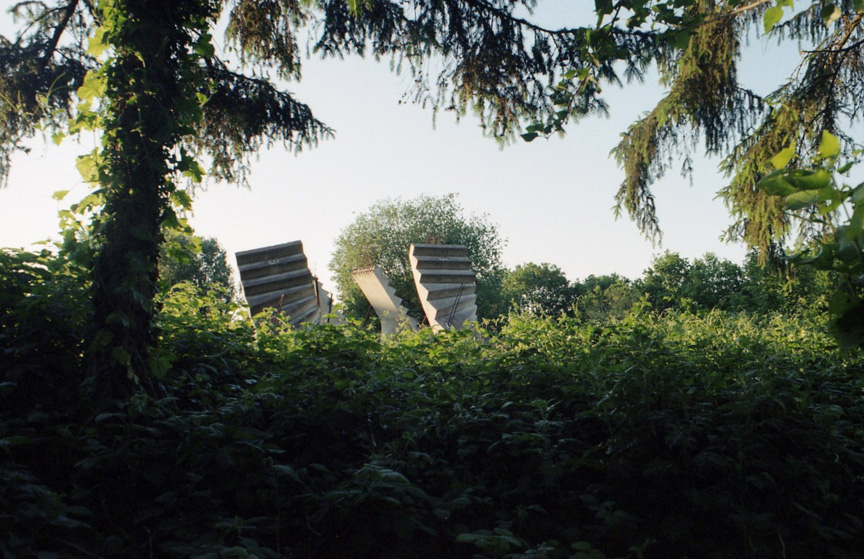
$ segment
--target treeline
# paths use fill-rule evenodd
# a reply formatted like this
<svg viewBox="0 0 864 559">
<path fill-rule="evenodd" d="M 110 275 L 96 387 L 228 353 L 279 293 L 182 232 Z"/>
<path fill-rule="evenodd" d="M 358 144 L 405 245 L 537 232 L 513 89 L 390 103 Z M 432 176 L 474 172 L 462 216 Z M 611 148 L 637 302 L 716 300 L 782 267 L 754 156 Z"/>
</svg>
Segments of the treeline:
<svg viewBox="0 0 864 559">
<path fill-rule="evenodd" d="M 740 265 L 710 253 L 692 261 L 669 251 L 655 257 L 651 267 L 645 271 L 642 277 L 634 280 L 615 274 L 588 277 L 570 282 L 560 268 L 552 264 L 527 263 L 510 270 L 503 270 L 494 281 L 498 290 L 497 300 L 485 303 L 495 316 L 514 311 L 536 315 L 576 317 L 594 322 L 623 318 L 638 305 L 660 312 L 672 309 L 693 312 L 717 310 L 765 315 L 777 312 L 798 312 L 806 310 L 823 310 L 827 302 L 826 296 L 836 281 L 830 274 L 805 267 L 792 270 L 760 265 L 753 253 Z M 493 290 L 488 288 L 483 292 L 488 298 Z"/>
</svg>

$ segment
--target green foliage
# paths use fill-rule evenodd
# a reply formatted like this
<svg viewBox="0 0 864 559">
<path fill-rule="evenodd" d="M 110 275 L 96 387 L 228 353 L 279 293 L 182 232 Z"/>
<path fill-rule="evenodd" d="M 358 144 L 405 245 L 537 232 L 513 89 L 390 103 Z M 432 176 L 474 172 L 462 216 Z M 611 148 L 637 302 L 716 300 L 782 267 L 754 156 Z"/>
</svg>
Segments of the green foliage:
<svg viewBox="0 0 864 559">
<path fill-rule="evenodd" d="M 565 275 L 557 266 L 546 263 L 539 264 L 527 263 L 508 271 L 505 275 L 502 285 L 503 296 L 516 310 L 533 314 L 555 316 L 572 312 L 575 301 L 575 293 Z"/>
<path fill-rule="evenodd" d="M 87 297 L 86 271 L 64 256 L 58 256 L 47 249 L 37 253 L 2 248 L 0 252 L 0 357 L 2 376 L 0 383 L 10 383 L 18 387 L 16 399 L 9 399 L 3 405 L 5 412 L 22 414 L 37 409 L 49 409 L 55 401 L 66 402 L 75 397 L 77 386 L 82 382 L 80 356 L 84 348 L 84 338 L 92 310 Z"/>
<path fill-rule="evenodd" d="M 796 168 L 789 166 L 792 156 L 782 154 L 771 161 L 779 168 L 759 181 L 759 187 L 769 195 L 781 200 L 787 211 L 824 234 L 811 242 L 812 248 L 808 248 L 791 257 L 792 263 L 838 274 L 844 282 L 832 292 L 828 304 L 829 326 L 843 347 L 864 347 L 864 182 L 853 187 L 837 180 L 836 174 L 847 175 L 853 168 L 862 152 L 858 149 L 852 153 L 855 159 L 839 167 L 841 148 L 838 138 L 824 131 L 811 168 Z"/>
<path fill-rule="evenodd" d="M 151 1 L 134 0 L 19 2 L 12 9 L 23 19 L 18 35 L 0 40 L 0 177 L 6 177 L 9 153 L 41 127 L 58 140 L 66 133 L 102 130 L 100 150 L 81 158 L 79 167 L 86 181 L 97 184 L 90 208 L 98 210 L 92 233 L 94 312 L 87 348 L 92 370 L 109 401 L 150 384 L 146 371 L 148 349 L 157 336 L 152 327 L 161 228 L 179 224 L 177 208 L 188 209 L 176 181 L 203 179 L 205 158 L 213 177 L 243 181 L 249 154 L 273 139 L 298 149 L 331 134 L 307 109 L 264 77 L 300 78 L 300 50 L 297 35 L 309 24 L 315 51 L 326 56 L 370 52 L 412 72 L 415 100 L 478 115 L 486 132 L 504 141 L 519 134 L 527 140 L 563 130 L 567 121 L 606 111 L 603 87 L 642 77 L 649 64 L 656 64 L 669 95 L 626 133 L 614 153 L 627 174 L 618 195 L 618 209 L 628 212 L 649 235 L 660 235 L 650 188 L 681 154 L 685 173 L 698 140 L 704 140 L 708 152 L 728 155 L 723 167 L 733 176 L 723 194 L 736 220 L 729 237 L 741 237 L 765 254 L 780 252 L 789 232 L 789 220 L 777 198 L 754 186 L 766 174 L 766 163 L 791 143 L 815 154 L 820 135 L 827 130 L 845 139 L 842 126 L 859 118 L 864 97 L 858 55 L 863 20 L 860 2 L 812 3 L 787 14 L 792 2 L 683 1 L 607 0 L 595 2 L 592 24 L 560 29 L 543 28 L 528 17 L 536 2 L 413 2 L 328 0 L 319 3 L 238 1 L 229 4 L 227 46 L 251 72 L 243 74 L 218 55 L 211 32 L 227 3 L 220 0 Z M 781 38 L 811 42 L 817 47 L 805 52 L 801 72 L 764 99 L 739 85 L 736 68 L 744 37 L 753 29 Z M 499 300 L 480 304 L 489 317 L 502 307 Z M 360 301 L 343 278 L 349 307 Z M 493 284 L 501 279 L 494 264 L 484 272 Z M 836 300 L 834 308 L 852 308 L 857 302 Z M 811 200 L 802 194 L 794 203 L 803 209 Z"/>
<path fill-rule="evenodd" d="M 848 130 L 860 117 L 864 86 L 859 69 L 858 47 L 861 41 L 864 16 L 857 2 L 828 3 L 806 2 L 789 12 L 794 3 L 785 0 L 776 2 L 699 1 L 658 4 L 658 14 L 674 13 L 685 41 L 654 56 L 661 72 L 660 82 L 670 90 L 654 109 L 630 127 L 613 153 L 627 175 L 618 193 L 618 211 L 626 210 L 649 235 L 660 236 L 650 185 L 679 163 L 685 176 L 692 172 L 691 156 L 702 141 L 707 153 L 725 156 L 720 168 L 731 178 L 720 193 L 735 221 L 726 234 L 728 239 L 740 239 L 759 250 L 763 260 L 776 255 L 793 233 L 790 216 L 779 199 L 755 185 L 769 172 L 768 165 L 785 149 L 789 158 L 795 151 L 795 143 L 806 155 L 816 154 L 823 132 L 830 132 L 848 140 Z M 802 58 L 798 68 L 769 95 L 761 96 L 738 81 L 737 65 L 742 56 L 742 47 L 753 34 L 775 39 L 784 47 L 778 56 L 785 56 L 786 46 Z M 800 49 L 801 42 L 813 47 Z"/>
<path fill-rule="evenodd" d="M 214 237 L 203 238 L 177 234 L 168 237 L 161 247 L 159 261 L 159 280 L 166 290 L 185 280 L 200 288 L 214 284 L 225 290 L 226 301 L 235 298 L 237 294 L 232 271 L 227 261 L 227 254 Z"/>
<path fill-rule="evenodd" d="M 466 217 L 454 193 L 440 197 L 422 196 L 409 200 L 394 199 L 377 202 L 345 228 L 335 242 L 335 249 L 329 265 L 347 315 L 362 319 L 368 308 L 368 304 L 353 279 L 352 270 L 375 265 L 381 266 L 409 314 L 419 319 L 423 316 L 409 262 L 409 248 L 412 243 L 460 244 L 467 247 L 478 282 L 478 317 L 491 318 L 498 315 L 485 315 L 483 309 L 496 310 L 495 302 L 487 299 L 495 296 L 492 287 L 497 287 L 501 265 L 502 240 L 495 225 L 488 222 L 485 216 Z"/>
<path fill-rule="evenodd" d="M 290 329 L 273 314 L 250 318 L 216 291 L 181 283 L 162 298 L 158 320 L 160 343 L 151 360 L 158 396 L 139 394 L 109 412 L 95 409 L 92 392 L 77 389 L 84 378 L 80 355 L 85 321 L 84 275 L 61 257 L 4 251 L 0 256 L 4 366 L 0 371 L 0 547 L 5 557 L 350 557 L 479 558 L 857 557 L 864 534 L 863 377 L 862 353 L 835 353 L 832 340 L 808 316 L 749 316 L 715 311 L 697 315 L 671 310 L 659 315 L 640 308 L 620 320 L 585 325 L 580 319 L 512 315 L 497 332 L 405 332 L 387 339 L 353 325 Z"/>
<path fill-rule="evenodd" d="M 592 275 L 581 281 L 574 282 L 573 288 L 577 295 L 576 308 L 578 317 L 589 323 L 603 323 L 622 319 L 630 313 L 641 297 L 640 283 L 631 283 L 628 279 L 614 274 L 609 275 L 597 276 Z"/>
</svg>

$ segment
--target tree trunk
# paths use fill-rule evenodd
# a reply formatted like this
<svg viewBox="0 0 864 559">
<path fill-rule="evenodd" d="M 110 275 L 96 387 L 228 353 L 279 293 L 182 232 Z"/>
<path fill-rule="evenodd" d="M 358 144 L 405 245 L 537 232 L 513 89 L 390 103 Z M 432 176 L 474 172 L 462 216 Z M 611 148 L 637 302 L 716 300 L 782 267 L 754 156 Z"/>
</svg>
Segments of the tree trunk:
<svg viewBox="0 0 864 559">
<path fill-rule="evenodd" d="M 153 324 L 159 249 L 162 239 L 161 224 L 170 206 L 170 195 L 173 190 L 171 156 L 188 127 L 183 127 L 183 119 L 188 118 L 189 96 L 195 103 L 194 86 L 190 81 L 188 46 L 190 42 L 193 18 L 201 19 L 207 0 L 117 0 L 104 4 L 103 23 L 107 37 L 114 50 L 114 58 L 107 68 L 105 100 L 106 104 L 100 182 L 105 191 L 106 205 L 97 222 L 95 232 L 98 250 L 92 273 L 93 285 L 94 319 L 87 359 L 94 390 L 103 403 L 127 398 L 142 388 L 153 392 L 154 384 L 148 369 L 148 352 L 155 340 Z"/>
</svg>

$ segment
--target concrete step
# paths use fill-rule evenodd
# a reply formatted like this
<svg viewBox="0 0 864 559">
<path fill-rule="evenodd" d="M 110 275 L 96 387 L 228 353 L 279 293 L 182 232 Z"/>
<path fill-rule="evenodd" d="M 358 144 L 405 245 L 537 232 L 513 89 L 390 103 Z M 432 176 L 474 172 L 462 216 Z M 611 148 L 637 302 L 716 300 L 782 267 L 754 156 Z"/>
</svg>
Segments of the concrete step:
<svg viewBox="0 0 864 559">
<path fill-rule="evenodd" d="M 266 276 L 247 281 L 242 283 L 244 291 L 247 297 L 274 291 L 282 292 L 291 288 L 303 286 L 308 284 L 311 287 L 314 281 L 308 268 L 300 271 L 292 272 L 270 276 Z"/>
<path fill-rule="evenodd" d="M 251 263 L 238 267 L 240 274 L 242 280 L 254 279 L 268 275 L 276 274 L 305 269 L 307 268 L 307 258 L 302 254 L 268 260 L 264 260 Z"/>
<path fill-rule="evenodd" d="M 471 269 L 472 263 L 470 258 L 466 257 L 460 257 L 442 258 L 431 256 L 415 257 L 416 263 L 415 268 L 422 270 L 449 269 Z"/>
<path fill-rule="evenodd" d="M 288 304 L 296 300 L 304 299 L 315 293 L 311 283 L 307 285 L 303 285 L 282 290 L 270 291 L 255 295 L 246 295 L 246 299 L 250 307 L 268 304 L 273 307 L 278 304 L 280 298 L 283 298 L 283 305 Z"/>
<path fill-rule="evenodd" d="M 424 244 L 412 244 L 411 253 L 416 257 L 432 256 L 439 257 L 464 257 L 468 256 L 468 248 L 463 245 Z"/>
<path fill-rule="evenodd" d="M 451 283 L 458 284 L 462 283 L 473 284 L 476 282 L 476 275 L 473 270 L 469 269 L 461 270 L 451 270 L 453 269 L 441 270 L 436 269 L 434 270 L 415 270 L 415 278 L 419 277 L 420 284 L 445 283 Z"/>
<path fill-rule="evenodd" d="M 298 240 L 297 241 L 253 249 L 236 253 L 236 259 L 239 267 L 256 262 L 265 261 L 288 257 L 298 255 L 303 255 L 303 249 L 302 242 Z"/>
<path fill-rule="evenodd" d="M 446 320 L 453 311 L 454 305 L 456 308 L 456 314 L 458 314 L 460 310 L 470 307 L 476 308 L 476 294 L 471 293 L 458 298 L 458 302 L 456 297 L 435 301 L 435 307 L 436 311 L 435 315 L 435 319 L 440 322 Z"/>
</svg>

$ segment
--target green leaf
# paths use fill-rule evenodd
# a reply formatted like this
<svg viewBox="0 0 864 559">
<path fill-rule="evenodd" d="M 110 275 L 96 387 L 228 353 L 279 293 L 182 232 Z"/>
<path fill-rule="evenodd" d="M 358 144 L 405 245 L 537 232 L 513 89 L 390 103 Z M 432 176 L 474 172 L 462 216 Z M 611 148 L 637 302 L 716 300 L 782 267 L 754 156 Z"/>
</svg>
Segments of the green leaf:
<svg viewBox="0 0 864 559">
<path fill-rule="evenodd" d="M 97 28 L 93 36 L 89 38 L 87 53 L 95 57 L 99 57 L 107 49 L 108 45 L 104 39 L 105 29 L 101 27 Z"/>
<path fill-rule="evenodd" d="M 611 13 L 613 4 L 611 0 L 595 0 L 595 10 L 598 15 L 607 14 Z"/>
<path fill-rule="evenodd" d="M 837 173 L 846 174 L 854 166 L 854 162 L 849 162 L 837 169 Z"/>
<path fill-rule="evenodd" d="M 93 153 L 77 157 L 76 167 L 84 181 L 90 183 L 94 183 L 98 182 L 99 170 L 95 154 Z"/>
<path fill-rule="evenodd" d="M 212 36 L 208 33 L 203 33 L 194 47 L 195 52 L 203 58 L 208 59 L 212 59 L 215 53 L 215 49 L 212 43 Z"/>
<path fill-rule="evenodd" d="M 864 11 L 864 0 L 853 0 L 853 6 L 855 11 L 858 12 Z"/>
<path fill-rule="evenodd" d="M 820 200 L 820 191 L 816 190 L 805 190 L 796 192 L 786 197 L 785 202 L 787 209 L 796 210 L 813 205 Z"/>
<path fill-rule="evenodd" d="M 767 34 L 782 18 L 783 14 L 783 9 L 778 6 L 767 9 L 764 15 L 764 29 Z"/>
<path fill-rule="evenodd" d="M 828 306 L 829 313 L 833 315 L 843 315 L 846 311 L 855 307 L 859 302 L 858 298 L 843 291 L 836 291 L 831 299 Z"/>
<path fill-rule="evenodd" d="M 851 199 L 852 203 L 856 205 L 861 204 L 864 200 L 864 183 L 861 183 L 854 188 L 852 192 Z"/>
<path fill-rule="evenodd" d="M 827 26 L 838 20 L 842 16 L 842 12 L 836 5 L 832 4 L 827 4 L 822 8 L 821 12 L 821 16 L 826 26 Z"/>
<path fill-rule="evenodd" d="M 794 0 L 778 0 L 777 2 L 777 6 L 781 7 L 785 7 L 794 8 Z"/>
<path fill-rule="evenodd" d="M 105 92 L 107 83 L 103 74 L 92 71 L 88 71 L 82 84 L 77 91 L 77 96 L 83 100 L 89 101 L 103 96 Z"/>
<path fill-rule="evenodd" d="M 521 135 L 524 141 L 528 142 L 532 141 L 538 137 L 538 134 L 535 132 L 529 132 Z"/>
<path fill-rule="evenodd" d="M 780 169 L 784 168 L 795 155 L 795 142 L 789 146 L 781 151 L 769 160 L 775 169 Z"/>
<path fill-rule="evenodd" d="M 827 159 L 838 156 L 840 152 L 840 143 L 838 138 L 832 134 L 823 130 L 819 148 L 819 156 L 823 159 Z"/>
<path fill-rule="evenodd" d="M 828 186 L 831 184 L 832 176 L 830 172 L 824 169 L 815 169 L 811 170 L 794 170 L 787 172 L 785 177 L 786 181 L 799 190 L 819 190 Z"/>
<path fill-rule="evenodd" d="M 782 171 L 774 171 L 762 179 L 757 183 L 757 187 L 764 191 L 767 194 L 772 195 L 787 196 L 796 192 L 795 188 L 785 180 L 785 173 Z"/>
<path fill-rule="evenodd" d="M 846 230 L 846 235 L 850 238 L 860 237 L 864 231 L 864 205 L 856 208 L 850 220 Z"/>
<path fill-rule="evenodd" d="M 675 32 L 673 35 L 674 42 L 674 46 L 679 49 L 685 49 L 689 45 L 692 34 L 693 35 L 692 31 L 686 31 Z"/>
<path fill-rule="evenodd" d="M 114 361 L 123 365 L 127 367 L 130 365 L 131 359 L 130 354 L 121 347 L 114 347 L 111 352 L 111 356 Z"/>
<path fill-rule="evenodd" d="M 64 199 L 67 194 L 68 194 L 69 190 L 57 190 L 59 191 L 55 191 L 52 195 L 52 199 L 60 201 Z"/>
<path fill-rule="evenodd" d="M 172 200 L 176 205 L 185 210 L 190 210 L 192 206 L 192 199 L 190 195 L 186 192 L 181 190 L 176 190 L 171 195 Z"/>
</svg>

